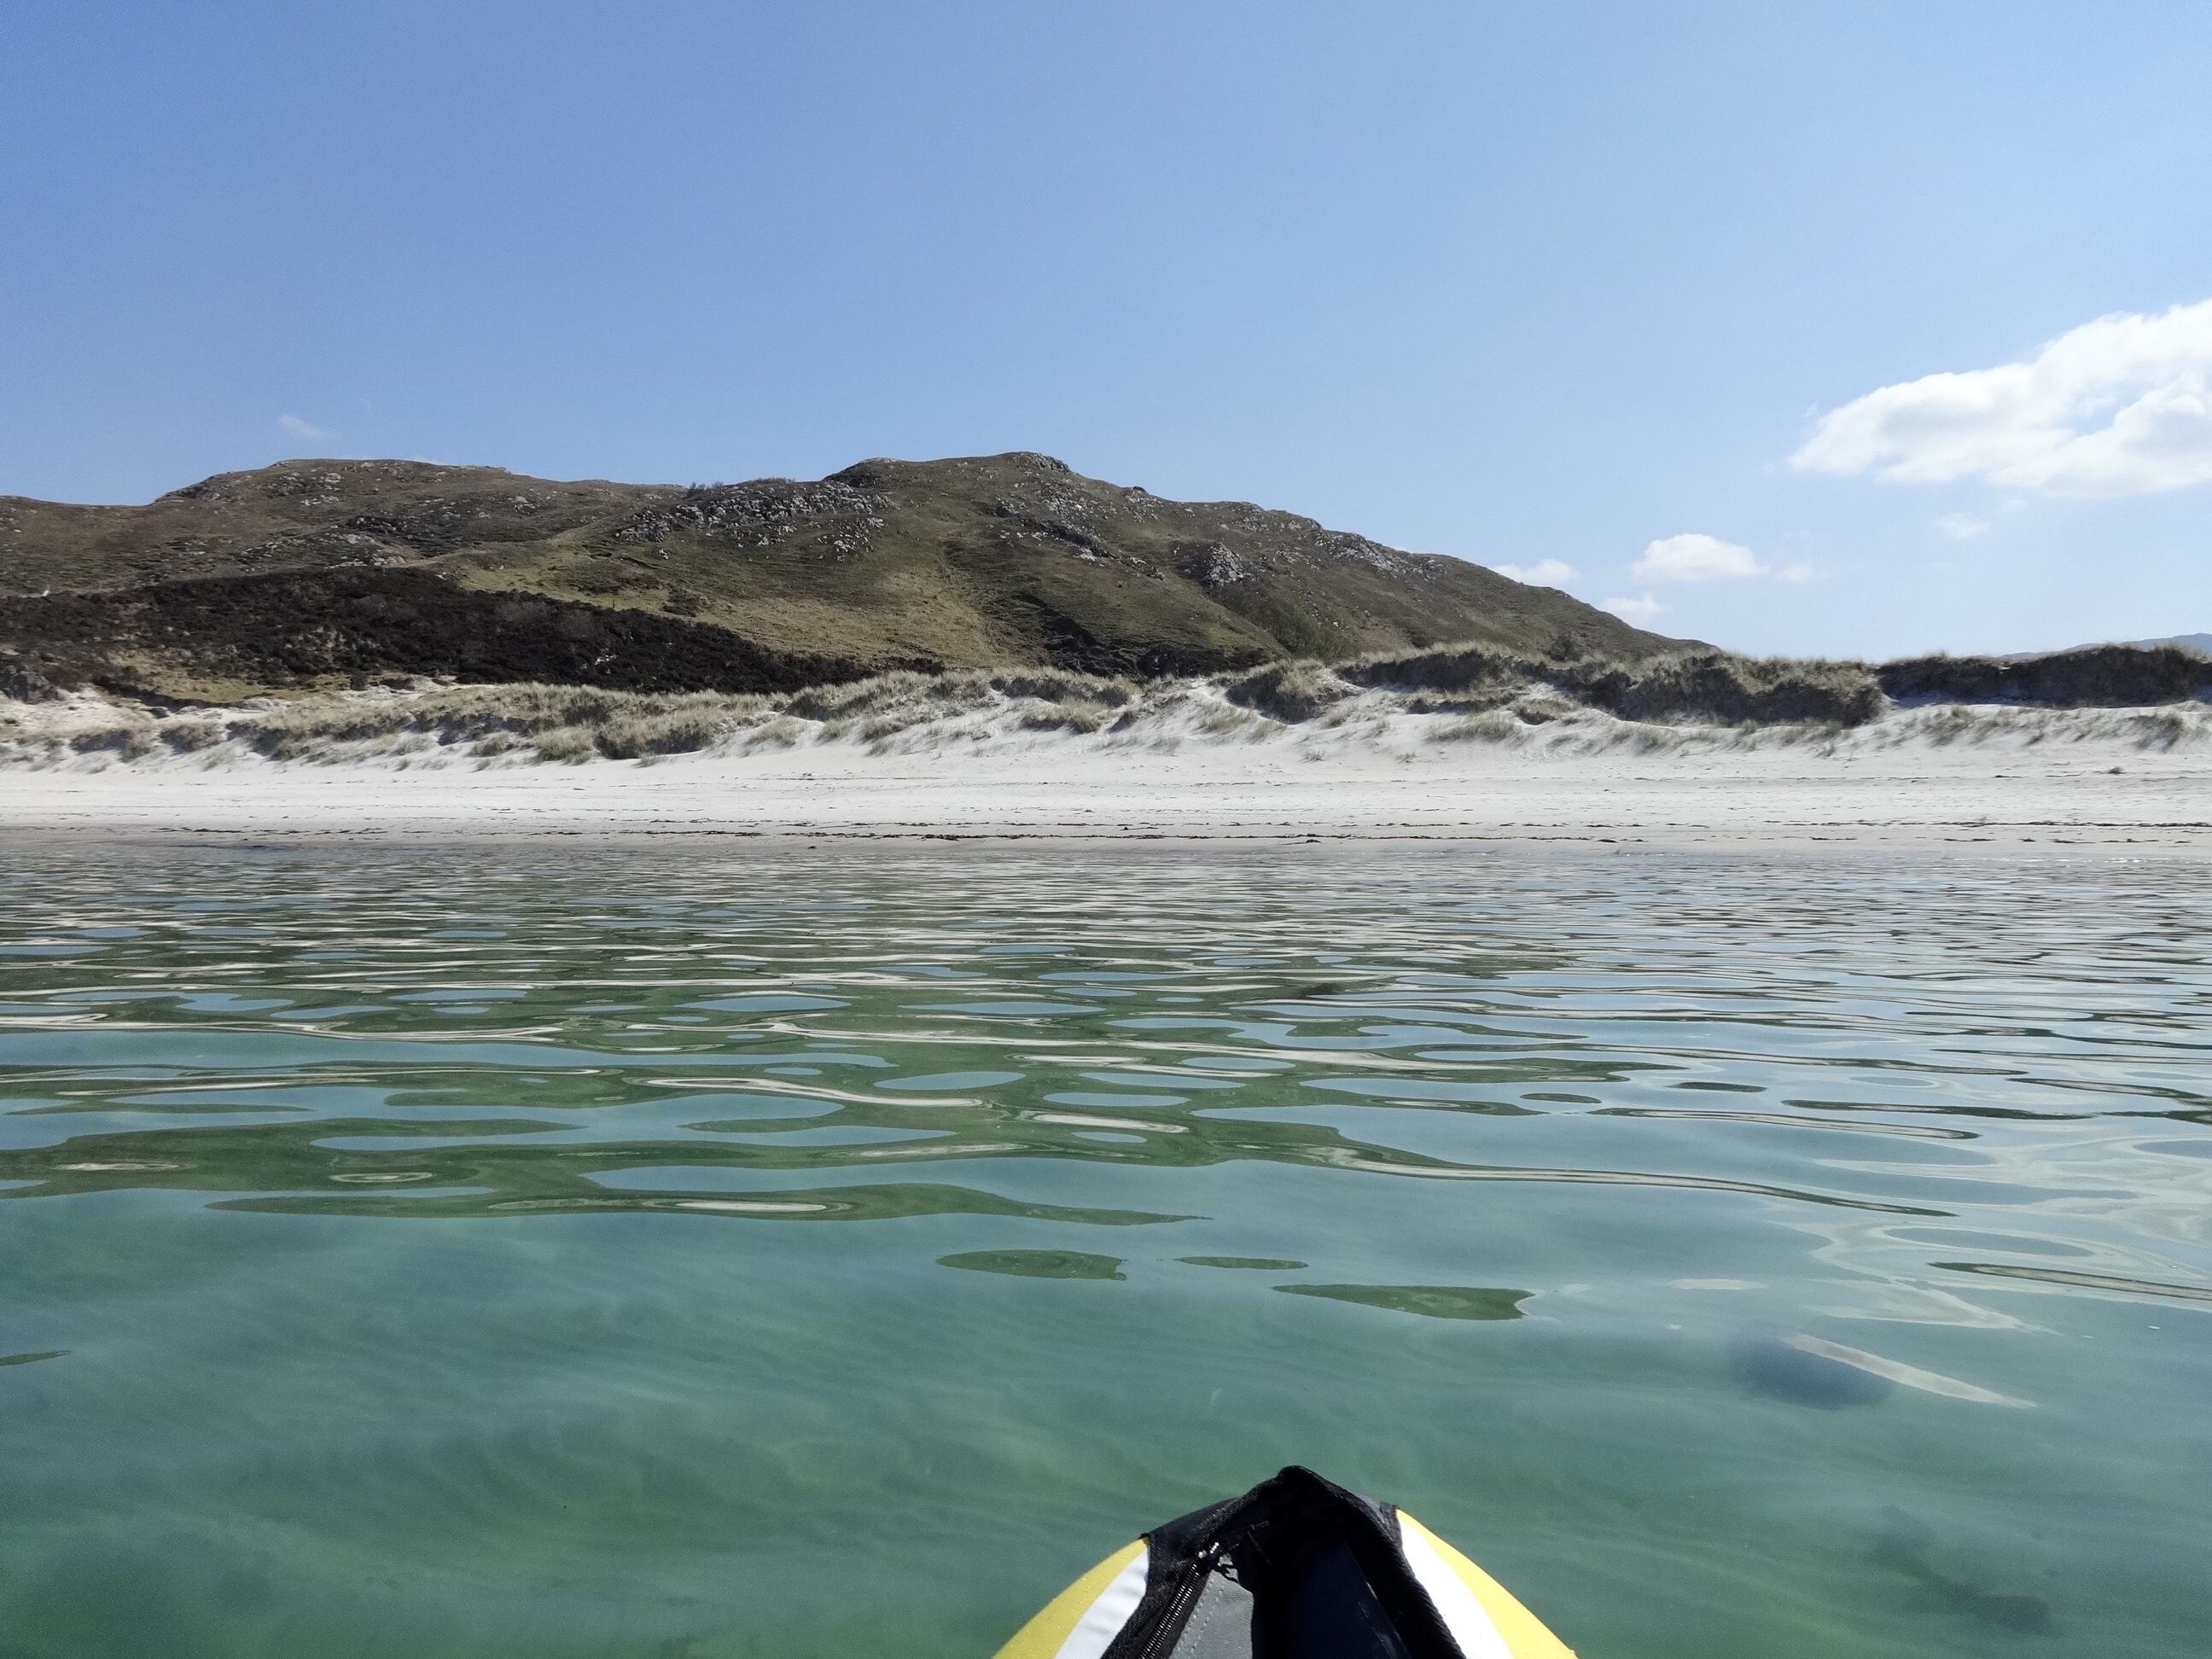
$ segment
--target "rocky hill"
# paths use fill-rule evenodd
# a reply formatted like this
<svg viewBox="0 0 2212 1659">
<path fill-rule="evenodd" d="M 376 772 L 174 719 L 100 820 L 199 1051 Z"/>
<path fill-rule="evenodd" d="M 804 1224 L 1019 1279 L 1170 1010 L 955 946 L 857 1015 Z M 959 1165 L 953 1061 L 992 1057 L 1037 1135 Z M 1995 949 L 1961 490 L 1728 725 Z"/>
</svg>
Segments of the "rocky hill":
<svg viewBox="0 0 2212 1659">
<path fill-rule="evenodd" d="M 138 507 L 78 506 L 0 497 L 0 678 L 216 702 L 263 690 L 362 684 L 418 675 L 596 685 L 638 690 L 758 691 L 849 680 L 894 668 L 1045 667 L 1136 676 L 1216 672 L 1305 656 L 1335 660 L 1464 641 L 1541 657 L 1642 660 L 1680 646 L 1571 599 L 1447 556 L 1410 554 L 1290 514 L 1243 503 L 1183 503 L 1082 477 L 1048 456 L 1017 453 L 930 462 L 866 461 L 824 479 L 686 487 L 549 482 L 496 470 L 398 461 L 306 460 L 213 477 Z"/>
</svg>

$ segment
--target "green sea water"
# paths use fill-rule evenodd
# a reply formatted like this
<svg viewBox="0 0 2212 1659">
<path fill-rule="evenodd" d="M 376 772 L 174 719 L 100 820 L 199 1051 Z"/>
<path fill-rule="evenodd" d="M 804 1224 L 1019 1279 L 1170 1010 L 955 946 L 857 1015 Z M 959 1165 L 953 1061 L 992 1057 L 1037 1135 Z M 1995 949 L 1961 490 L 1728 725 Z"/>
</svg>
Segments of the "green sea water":
<svg viewBox="0 0 2212 1659">
<path fill-rule="evenodd" d="M 2212 1623 L 2212 878 L 2186 866 L 1553 857 L 1505 851 L 768 846 L 733 851 L 11 851 L 0 896 L 0 1656 L 986 1656 L 1070 1577 L 1141 1529 L 1298 1463 L 1406 1507 L 1483 1562 L 1589 1659 L 2057 1655 L 2201 1659 Z"/>
</svg>

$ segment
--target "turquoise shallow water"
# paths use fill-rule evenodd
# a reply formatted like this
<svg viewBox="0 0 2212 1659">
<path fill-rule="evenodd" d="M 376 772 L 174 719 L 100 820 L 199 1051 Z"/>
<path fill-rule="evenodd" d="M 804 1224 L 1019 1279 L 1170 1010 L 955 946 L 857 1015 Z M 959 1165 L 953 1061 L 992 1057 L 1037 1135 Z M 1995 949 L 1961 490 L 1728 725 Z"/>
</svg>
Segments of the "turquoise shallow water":
<svg viewBox="0 0 2212 1659">
<path fill-rule="evenodd" d="M 1407 1506 L 1487 1565 L 1588 1658 L 2203 1653 L 2212 1505 L 2212 879 L 2184 867 L 1547 859 L 1506 854 L 944 848 L 688 853 L 15 853 L 0 904 L 0 1654 L 33 1656 L 985 1656 L 1062 1582 L 1138 1530 L 1298 1462 Z"/>
</svg>

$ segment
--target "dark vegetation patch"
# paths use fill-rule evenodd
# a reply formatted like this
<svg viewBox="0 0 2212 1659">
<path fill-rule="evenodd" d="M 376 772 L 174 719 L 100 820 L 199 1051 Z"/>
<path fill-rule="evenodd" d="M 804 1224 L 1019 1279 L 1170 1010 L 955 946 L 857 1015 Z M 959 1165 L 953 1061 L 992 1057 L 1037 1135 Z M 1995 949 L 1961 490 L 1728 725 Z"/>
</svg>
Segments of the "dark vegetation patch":
<svg viewBox="0 0 2212 1659">
<path fill-rule="evenodd" d="M 17 660 L 13 650 L 0 647 L 0 698 L 20 702 L 51 702 L 60 695 L 49 680 Z"/>
<path fill-rule="evenodd" d="M 1938 699 L 1978 703 L 2007 702 L 2052 707 L 2138 707 L 2186 701 L 2212 690 L 2212 657 L 2185 647 L 2106 645 L 2026 658 L 1932 656 L 1888 662 L 1876 671 L 1883 691 L 1896 700 Z"/>
<path fill-rule="evenodd" d="M 1303 722 L 1315 718 L 1334 704 L 1355 695 L 1358 688 L 1319 662 L 1304 659 L 1267 665 L 1231 680 L 1223 689 L 1229 701 L 1285 722 Z"/>
<path fill-rule="evenodd" d="M 1273 1286 L 1279 1292 L 1342 1301 L 1431 1318 L 1480 1321 L 1505 1321 L 1522 1318 L 1519 1304 L 1534 1294 L 1530 1291 L 1493 1288 L 1428 1285 L 1298 1285 Z"/>
<path fill-rule="evenodd" d="M 1336 676 L 1356 685 L 1406 692 L 1437 692 L 1468 708 L 1500 707 L 1540 686 L 1629 720 L 1661 720 L 1692 717 L 1732 722 L 1771 723 L 1824 721 L 1854 726 L 1879 717 L 1887 703 L 1874 672 L 1861 664 L 1740 657 L 1710 649 L 1671 653 L 1633 661 L 1589 654 L 1545 659 L 1474 644 L 1429 651 L 1373 656 L 1335 668 Z"/>
<path fill-rule="evenodd" d="M 156 585 L 121 594 L 61 593 L 11 602 L 0 617 L 6 643 L 41 677 L 63 684 L 93 684 L 125 693 L 161 693 L 164 667 L 199 678 L 287 686 L 422 676 L 482 683 L 543 682 L 638 691 L 764 692 L 848 682 L 892 668 L 935 669 L 938 664 L 770 652 L 728 630 L 641 610 L 600 607 L 534 594 L 471 592 L 420 567 L 295 573 L 274 578 L 232 577 Z"/>
<path fill-rule="evenodd" d="M 1308 1264 L 1294 1259 L 1199 1255 L 1176 1259 L 1182 1263 L 1219 1269 L 1278 1271 L 1291 1271 L 1304 1269 Z"/>
<path fill-rule="evenodd" d="M 1875 1404 L 1890 1395 L 1894 1387 L 1889 1380 L 1828 1357 L 1799 1348 L 1767 1331 L 1740 1331 L 1729 1343 L 1728 1358 L 1730 1377 L 1748 1392 L 1814 1409 L 1832 1410 Z"/>
<path fill-rule="evenodd" d="M 1011 1276 L 1069 1279 L 1121 1280 L 1121 1259 L 1094 1254 L 1065 1251 L 1015 1249 L 962 1253 L 939 1257 L 939 1265 Z"/>
<path fill-rule="evenodd" d="M 1944 1607 L 1996 1629 L 2024 1634 L 2047 1634 L 2053 1626 L 2051 1608 L 2042 1597 L 1990 1590 L 1947 1574 L 1930 1559 L 1936 1542 L 1933 1529 L 1918 1518 L 1893 1505 L 1884 1508 L 1872 1551 L 1875 1559 L 1907 1576 Z"/>
</svg>

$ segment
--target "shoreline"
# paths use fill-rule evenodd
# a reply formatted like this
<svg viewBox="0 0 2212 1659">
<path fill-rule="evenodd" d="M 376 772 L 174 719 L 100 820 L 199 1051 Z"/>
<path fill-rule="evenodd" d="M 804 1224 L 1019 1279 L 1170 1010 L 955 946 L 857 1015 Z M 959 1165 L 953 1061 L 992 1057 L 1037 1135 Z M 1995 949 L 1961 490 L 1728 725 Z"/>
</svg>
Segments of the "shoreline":
<svg viewBox="0 0 2212 1659">
<path fill-rule="evenodd" d="M 1063 738 L 994 753 L 942 750 L 887 756 L 833 743 L 751 755 L 708 754 L 577 766 L 272 763 L 194 770 L 128 765 L 0 771 L 0 845 L 115 842 L 197 846 L 233 838 L 296 845 L 430 846 L 441 843 L 827 842 L 1170 842 L 1196 845 L 1437 844 L 1699 851 L 2091 853 L 2111 856 L 2212 857 L 2212 761 L 2188 753 L 2146 754 L 2091 742 L 2033 750 L 1909 746 L 1828 753 L 1802 746 L 1667 754 L 1534 752 L 1494 744 L 1304 752 L 1279 739 L 1153 753 Z"/>
</svg>

